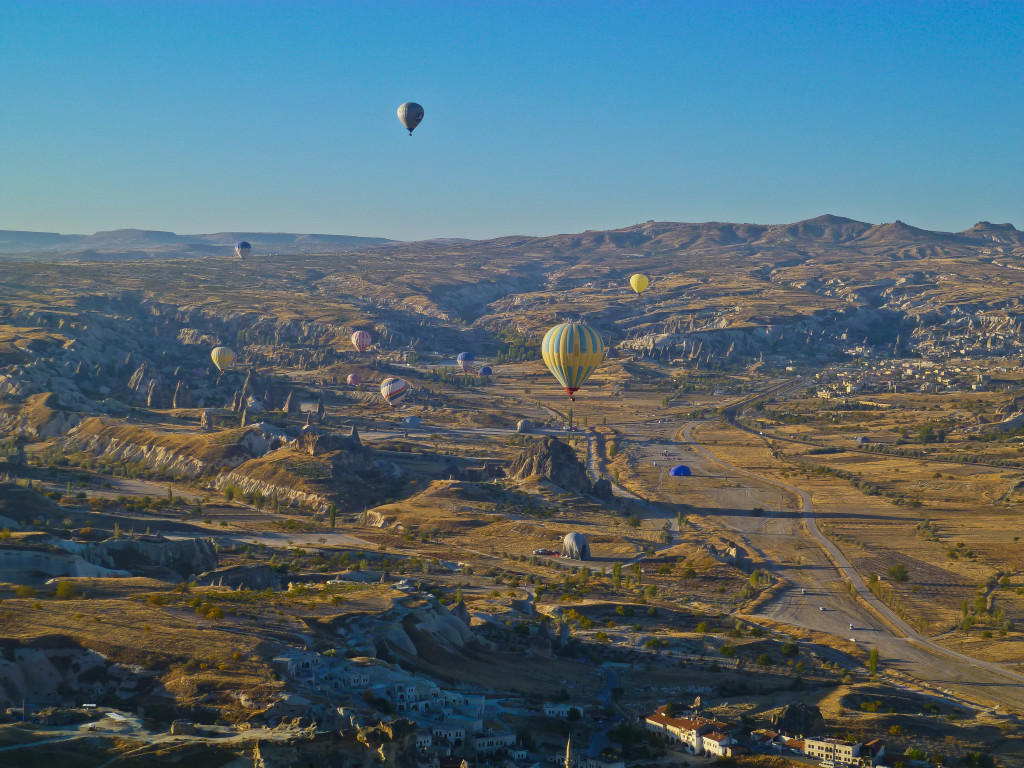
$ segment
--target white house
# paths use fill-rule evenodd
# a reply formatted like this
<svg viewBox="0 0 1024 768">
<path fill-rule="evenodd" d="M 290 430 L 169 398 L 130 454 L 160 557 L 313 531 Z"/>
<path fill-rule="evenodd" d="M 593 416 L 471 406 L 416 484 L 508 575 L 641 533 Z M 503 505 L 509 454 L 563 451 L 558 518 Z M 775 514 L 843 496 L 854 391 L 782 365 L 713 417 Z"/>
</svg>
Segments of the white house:
<svg viewBox="0 0 1024 768">
<path fill-rule="evenodd" d="M 567 717 L 571 709 L 576 709 L 581 715 L 585 713 L 585 709 L 584 705 L 572 703 L 563 702 L 561 703 L 544 703 L 544 712 L 547 717 L 554 717 L 563 718 Z"/>
<path fill-rule="evenodd" d="M 703 754 L 719 756 L 731 756 L 732 752 L 731 747 L 737 743 L 736 740 L 724 734 L 717 732 L 712 732 L 701 735 Z"/>
<path fill-rule="evenodd" d="M 711 733 L 724 734 L 734 728 L 729 723 L 698 717 L 675 718 L 664 715 L 665 706 L 658 708 L 655 712 L 645 718 L 645 727 L 650 732 L 659 734 L 670 744 L 680 743 L 691 753 L 697 755 L 703 754 L 704 750 L 703 735 Z"/>
<path fill-rule="evenodd" d="M 477 753 L 483 755 L 490 754 L 511 748 L 516 744 L 516 734 L 509 732 L 502 732 L 500 733 L 491 733 L 480 735 L 475 738 L 475 745 Z"/>
</svg>

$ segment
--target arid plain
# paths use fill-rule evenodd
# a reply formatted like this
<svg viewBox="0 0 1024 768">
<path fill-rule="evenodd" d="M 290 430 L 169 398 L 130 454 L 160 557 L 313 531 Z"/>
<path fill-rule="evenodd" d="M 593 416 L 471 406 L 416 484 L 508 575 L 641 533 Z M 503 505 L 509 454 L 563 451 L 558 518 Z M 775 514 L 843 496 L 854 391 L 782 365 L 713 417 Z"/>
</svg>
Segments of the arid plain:
<svg viewBox="0 0 1024 768">
<path fill-rule="evenodd" d="M 643 223 L 617 231 L 479 241 L 308 243 L 298 250 L 250 234 L 254 255 L 240 262 L 223 246 L 160 245 L 144 233 L 90 241 L 88 250 L 29 250 L 6 232 L 0 269 L 0 424 L 6 456 L 0 502 L 0 708 L 0 762 L 12 765 L 203 765 L 414 764 L 461 754 L 486 763 L 486 734 L 509 734 L 531 761 L 564 752 L 567 734 L 609 765 L 685 759 L 644 734 L 644 716 L 666 703 L 731 725 L 740 745 L 760 729 L 784 730 L 800 707 L 817 708 L 828 735 L 954 761 L 990 756 L 1006 765 L 1024 765 L 1024 550 L 1020 512 L 1024 496 L 1024 235 L 1008 225 L 982 224 L 958 234 L 825 216 L 789 225 Z M 539 358 L 543 331 L 566 319 L 582 319 L 602 335 L 608 355 L 571 403 Z M 421 705 L 432 698 L 479 725 L 477 741 L 445 731 Z M 410 394 L 394 409 L 377 392 L 387 376 L 407 380 Z M 575 531 L 590 544 L 587 560 L 562 557 L 565 536 Z M 769 765 L 800 758 L 755 749 L 736 764 Z M 237 352 L 233 368 L 216 371 L 209 352 L 222 344 Z M 637 271 L 651 276 L 651 287 L 638 297 L 627 281 Z M 348 340 L 357 329 L 370 332 L 374 344 L 358 353 Z M 450 743 L 448 756 L 431 755 L 421 736 Z M 561 702 L 586 710 L 579 719 L 551 716 Z M 476 370 L 458 370 L 460 352 L 475 354 Z"/>
</svg>

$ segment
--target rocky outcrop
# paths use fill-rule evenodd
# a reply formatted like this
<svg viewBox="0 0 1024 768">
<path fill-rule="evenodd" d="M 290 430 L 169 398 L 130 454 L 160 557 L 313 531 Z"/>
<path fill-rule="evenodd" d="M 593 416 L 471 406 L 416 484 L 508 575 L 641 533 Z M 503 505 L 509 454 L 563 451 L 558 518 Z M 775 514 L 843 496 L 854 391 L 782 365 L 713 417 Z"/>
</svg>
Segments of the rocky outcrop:
<svg viewBox="0 0 1024 768">
<path fill-rule="evenodd" d="M 0 430 L 20 435 L 33 440 L 43 440 L 63 435 L 79 424 L 82 419 L 80 414 L 63 408 L 57 393 L 50 392 L 29 396 L 21 407 L 14 406 L 0 412 Z"/>
<path fill-rule="evenodd" d="M 779 732 L 801 736 L 821 734 L 825 732 L 825 723 L 819 708 L 802 702 L 794 702 L 771 714 L 771 721 L 773 728 Z"/>
<path fill-rule="evenodd" d="M 599 479 L 593 484 L 592 493 L 595 497 L 604 501 L 611 501 L 614 497 L 613 489 L 610 481 L 604 478 Z"/>
<path fill-rule="evenodd" d="M 172 400 L 172 408 L 177 409 L 189 408 L 192 407 L 192 400 L 190 388 L 184 382 L 179 380 L 176 385 Z"/>
<path fill-rule="evenodd" d="M 86 550 L 84 556 L 88 561 L 104 567 L 128 571 L 134 574 L 181 581 L 192 579 L 193 575 L 215 569 L 219 561 L 212 540 L 201 538 L 174 540 L 158 536 L 137 536 L 107 539 Z"/>
<path fill-rule="evenodd" d="M 592 492 L 592 487 L 584 465 L 571 447 L 556 438 L 550 436 L 534 442 L 517 457 L 510 468 L 509 475 L 517 480 L 535 476 L 541 477 L 566 490 L 584 494 Z"/>
<path fill-rule="evenodd" d="M 146 397 L 146 408 L 160 408 L 164 407 L 164 400 L 163 389 L 158 379 L 152 379 L 147 386 Z"/>
<path fill-rule="evenodd" d="M 467 628 L 471 627 L 471 616 L 464 601 L 460 599 L 451 610 L 451 614 L 465 625 Z"/>
<path fill-rule="evenodd" d="M 98 653 L 75 645 L 58 635 L 53 635 L 37 647 L 21 647 L 17 640 L 5 640 L 4 652 L 0 658 L 0 708 L 22 705 L 25 697 L 29 696 L 36 707 L 61 704 L 69 699 L 96 702 L 111 694 L 126 700 L 147 692 L 151 678 L 147 679 L 139 670 L 112 663 Z"/>
<path fill-rule="evenodd" d="M 381 658 L 402 658 L 414 661 L 421 655 L 435 659 L 439 654 L 459 658 L 467 644 L 479 641 L 464 618 L 454 614 L 432 597 L 424 601 L 417 599 L 404 599 L 395 602 L 390 609 L 378 615 L 356 614 L 345 617 L 336 627 L 336 632 L 354 643 L 362 643 L 368 638 Z"/>
<path fill-rule="evenodd" d="M 36 548 L 0 546 L 0 581 L 16 584 L 38 584 L 51 578 L 66 577 L 122 577 L 132 575 L 126 570 L 119 570 L 101 566 L 87 560 L 77 553 L 65 551 L 57 551 L 52 547 L 40 547 Z"/>
<path fill-rule="evenodd" d="M 300 413 L 301 408 L 298 397 L 293 390 L 288 395 L 283 406 L 283 410 L 289 415 L 296 415 Z"/>
<path fill-rule="evenodd" d="M 374 464 L 374 454 L 372 449 L 362 444 L 357 431 L 353 428 L 349 435 L 340 435 L 308 425 L 302 429 L 297 439 L 298 449 L 312 456 L 319 456 L 330 453 L 336 454 L 332 457 L 332 466 L 337 470 L 368 471 L 372 469 Z"/>
<path fill-rule="evenodd" d="M 269 565 L 238 565 L 201 573 L 195 579 L 197 586 L 209 586 L 228 587 L 234 589 L 248 589 L 254 591 L 260 591 L 270 588 L 278 588 L 281 582 L 280 578 Z"/>
</svg>

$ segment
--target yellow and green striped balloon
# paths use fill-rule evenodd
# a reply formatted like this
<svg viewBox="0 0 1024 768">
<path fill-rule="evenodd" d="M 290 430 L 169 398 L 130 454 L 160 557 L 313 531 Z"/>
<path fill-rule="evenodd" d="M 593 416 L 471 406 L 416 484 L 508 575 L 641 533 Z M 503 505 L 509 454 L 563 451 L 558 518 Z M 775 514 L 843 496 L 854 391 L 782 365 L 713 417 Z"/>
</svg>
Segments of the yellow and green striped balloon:
<svg viewBox="0 0 1024 768">
<path fill-rule="evenodd" d="M 570 322 L 558 325 L 550 329 L 545 335 L 542 342 L 542 357 L 549 370 L 562 385 L 573 401 L 575 392 L 579 389 L 603 360 L 605 347 L 600 335 L 592 328 L 580 322 Z"/>
</svg>

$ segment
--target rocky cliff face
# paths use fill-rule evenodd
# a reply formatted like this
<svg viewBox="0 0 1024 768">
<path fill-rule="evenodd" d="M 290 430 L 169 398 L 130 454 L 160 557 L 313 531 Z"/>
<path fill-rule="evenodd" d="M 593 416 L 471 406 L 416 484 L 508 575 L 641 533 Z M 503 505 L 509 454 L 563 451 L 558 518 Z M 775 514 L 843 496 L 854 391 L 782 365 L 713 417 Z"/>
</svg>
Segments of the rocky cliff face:
<svg viewBox="0 0 1024 768">
<path fill-rule="evenodd" d="M 535 441 L 516 458 L 509 471 L 510 476 L 517 479 L 525 479 L 532 476 L 539 476 L 566 490 L 584 494 L 590 493 L 592 489 L 585 467 L 571 447 L 556 438 L 548 436 L 540 440 Z"/>
<path fill-rule="evenodd" d="M 52 647 L 22 647 L 17 641 L 9 640 L 4 643 L 4 652 L 0 658 L 0 707 L 21 706 L 25 697 L 30 695 L 33 706 L 58 705 L 70 698 L 85 701 L 98 701 L 111 694 L 128 699 L 143 693 L 148 686 L 148 680 L 140 687 L 140 676 L 137 671 L 110 662 L 100 654 L 72 644 L 59 644 Z M 54 636 L 54 643 L 60 643 L 60 636 Z"/>
<path fill-rule="evenodd" d="M 425 601 L 402 599 L 382 614 L 372 615 L 359 614 L 342 620 L 336 627 L 337 632 L 350 640 L 352 645 L 357 646 L 369 639 L 380 658 L 403 658 L 414 662 L 423 653 L 435 658 L 438 653 L 450 655 L 455 658 L 461 656 L 466 646 L 479 640 L 462 617 L 442 606 L 432 597 Z"/>
<path fill-rule="evenodd" d="M 107 539 L 86 550 L 83 555 L 89 562 L 108 568 L 129 571 L 135 574 L 180 581 L 188 580 L 196 574 L 212 570 L 218 566 L 218 558 L 212 540 L 200 538 L 176 540 L 167 539 L 161 536 L 138 536 Z"/>
<path fill-rule="evenodd" d="M 0 427 L 3 431 L 23 436 L 32 440 L 43 440 L 65 434 L 79 424 L 82 419 L 80 414 L 66 409 L 62 405 L 57 393 L 49 392 L 28 396 L 23 405 L 10 407 L 0 411 Z"/>
<path fill-rule="evenodd" d="M 786 706 L 772 715 L 771 720 L 773 727 L 777 730 L 784 733 L 811 736 L 825 732 L 825 723 L 818 707 L 800 702 L 796 702 Z"/>
</svg>

